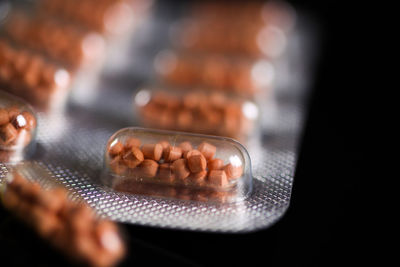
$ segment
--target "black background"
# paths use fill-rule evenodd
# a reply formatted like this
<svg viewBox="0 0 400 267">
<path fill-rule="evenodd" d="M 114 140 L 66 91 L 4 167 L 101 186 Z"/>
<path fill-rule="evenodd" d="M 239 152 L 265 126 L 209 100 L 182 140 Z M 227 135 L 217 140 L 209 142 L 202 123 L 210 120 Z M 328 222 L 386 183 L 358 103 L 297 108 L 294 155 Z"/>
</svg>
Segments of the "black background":
<svg viewBox="0 0 400 267">
<path fill-rule="evenodd" d="M 371 170 L 368 163 L 370 139 L 366 125 L 371 125 L 368 97 L 370 92 L 365 82 L 369 74 L 365 72 L 361 62 L 367 55 L 365 47 L 370 37 L 369 32 L 365 33 L 366 19 L 370 18 L 363 6 L 335 1 L 290 1 L 297 8 L 311 13 L 319 25 L 321 42 L 320 53 L 316 65 L 305 130 L 302 139 L 294 183 L 291 205 L 283 218 L 270 228 L 249 234 L 229 235 L 166 230 L 128 225 L 124 226 L 129 245 L 129 255 L 122 266 L 167 264 L 195 266 L 211 265 L 220 266 L 338 266 L 359 265 L 370 262 L 376 258 L 373 248 L 374 244 L 371 239 L 371 229 L 367 230 L 365 213 L 367 209 L 366 192 L 363 191 L 363 185 Z M 44 242 L 36 237 L 31 231 L 20 224 L 0 207 L 0 266 L 19 266 L 23 265 L 38 266 L 71 265 L 58 252 L 54 251 Z"/>
</svg>

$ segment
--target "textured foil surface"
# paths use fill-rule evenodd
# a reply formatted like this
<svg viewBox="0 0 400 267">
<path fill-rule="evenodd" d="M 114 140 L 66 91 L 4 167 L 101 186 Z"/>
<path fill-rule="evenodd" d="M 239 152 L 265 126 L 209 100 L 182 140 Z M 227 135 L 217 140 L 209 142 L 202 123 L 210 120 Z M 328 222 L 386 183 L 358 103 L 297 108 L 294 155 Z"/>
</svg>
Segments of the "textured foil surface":
<svg viewBox="0 0 400 267">
<path fill-rule="evenodd" d="M 300 134 L 303 127 L 304 106 L 309 78 L 308 68 L 310 60 L 307 56 L 307 40 L 302 33 L 300 22 L 289 40 L 289 46 L 285 57 L 276 62 L 276 88 L 270 99 L 260 99 L 259 103 L 264 113 L 258 134 L 245 145 L 251 155 L 253 174 L 253 191 L 249 198 L 240 202 L 224 204 L 216 204 L 127 194 L 116 192 L 102 185 L 100 179 L 103 163 L 104 150 L 108 138 L 117 130 L 124 127 L 137 125 L 133 118 L 132 97 L 139 84 L 155 79 L 150 72 L 153 57 L 160 45 L 159 39 L 164 39 L 167 25 L 165 16 L 161 20 L 157 13 L 139 28 L 133 37 L 128 54 L 116 69 L 106 68 L 87 99 L 83 101 L 70 100 L 65 112 L 54 114 L 39 113 L 38 138 L 36 152 L 32 157 L 15 166 L 0 164 L 0 183 L 12 168 L 17 168 L 28 177 L 45 185 L 59 184 L 69 189 L 71 198 L 82 199 L 95 209 L 100 216 L 106 216 L 118 222 L 167 228 L 217 232 L 247 232 L 268 227 L 282 217 L 289 205 L 297 156 L 297 150 Z"/>
</svg>

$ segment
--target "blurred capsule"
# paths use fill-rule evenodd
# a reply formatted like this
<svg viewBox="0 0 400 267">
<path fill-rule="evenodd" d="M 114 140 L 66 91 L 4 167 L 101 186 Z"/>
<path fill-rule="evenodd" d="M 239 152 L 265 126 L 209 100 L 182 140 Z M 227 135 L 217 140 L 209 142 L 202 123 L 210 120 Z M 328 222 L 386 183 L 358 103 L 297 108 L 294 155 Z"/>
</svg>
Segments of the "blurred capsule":
<svg viewBox="0 0 400 267">
<path fill-rule="evenodd" d="M 0 92 L 0 152 L 2 152 L 1 162 L 14 163 L 19 161 L 33 152 L 34 147 L 29 144 L 34 144 L 36 133 L 37 120 L 34 112 L 29 105 L 22 100 L 3 92 Z"/>
<path fill-rule="evenodd" d="M 13 94 L 23 98 L 36 107 L 43 110 L 60 109 L 67 96 L 67 89 L 70 84 L 72 78 L 69 72 L 56 64 L 47 60 L 42 56 L 32 51 L 21 48 L 15 47 L 10 43 L 6 41 L 2 41 L 0 47 L 0 57 L 7 55 L 10 61 L 15 63 L 14 66 L 10 66 L 10 63 L 5 60 L 0 60 L 0 82 L 5 86 L 2 88 Z"/>
<path fill-rule="evenodd" d="M 258 120 L 258 106 L 253 102 L 249 100 L 229 95 L 212 92 L 208 92 L 177 90 L 166 90 L 170 88 L 163 89 L 145 89 L 141 90 L 135 95 L 133 104 L 139 121 L 143 126 L 154 128 L 193 132 L 231 137 L 243 141 L 253 133 L 254 135 Z M 170 102 L 178 102 L 179 108 L 168 107 Z M 145 102 L 141 102 L 144 91 L 148 100 Z M 182 153 L 186 153 L 187 149 Z"/>
<path fill-rule="evenodd" d="M 255 96 L 262 93 L 268 93 L 274 82 L 274 67 L 269 60 L 263 59 L 255 60 L 241 57 L 210 54 L 205 54 L 197 55 L 186 53 L 177 53 L 170 51 L 160 51 L 154 62 L 155 69 L 165 82 L 173 86 L 192 88 L 200 87 L 215 91 L 234 93 L 245 96 Z M 191 107 L 193 102 L 187 101 Z"/>
</svg>

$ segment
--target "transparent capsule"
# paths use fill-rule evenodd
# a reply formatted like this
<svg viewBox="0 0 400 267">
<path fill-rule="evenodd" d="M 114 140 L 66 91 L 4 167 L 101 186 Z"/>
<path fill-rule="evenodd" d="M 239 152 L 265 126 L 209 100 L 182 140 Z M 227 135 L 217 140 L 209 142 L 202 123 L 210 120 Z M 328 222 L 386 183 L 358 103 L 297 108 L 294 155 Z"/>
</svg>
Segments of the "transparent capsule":
<svg viewBox="0 0 400 267">
<path fill-rule="evenodd" d="M 197 20 L 215 20 L 213 21 L 237 26 L 244 23 L 247 25 L 250 23 L 254 25 L 262 25 L 269 24 L 278 27 L 286 32 L 290 31 L 294 26 L 296 21 L 296 12 L 290 4 L 284 1 L 276 0 L 271 1 L 254 1 L 250 2 L 214 1 L 196 1 L 191 6 L 189 16 Z"/>
<path fill-rule="evenodd" d="M 66 100 L 71 78 L 70 72 L 49 60 L 41 55 L 30 50 L 15 46 L 5 39 L 0 38 L 0 84 L 4 90 L 6 90 L 13 94 L 23 98 L 37 108 L 45 110 L 61 107 Z"/>
<path fill-rule="evenodd" d="M 37 119 L 35 113 L 30 106 L 23 101 L 7 93 L 0 91 L 0 163 L 15 163 L 29 156 L 33 151 L 35 143 L 37 123 Z"/>
<path fill-rule="evenodd" d="M 242 200 L 250 194 L 252 187 L 251 161 L 247 151 L 242 145 L 232 139 L 196 134 L 132 127 L 119 130 L 110 138 L 105 148 L 103 182 L 117 191 L 154 196 L 192 200 L 218 202 L 232 202 Z"/>
<path fill-rule="evenodd" d="M 254 57 L 266 56 L 270 58 L 278 57 L 284 52 L 287 42 L 286 33 L 293 27 L 295 19 L 295 13 L 292 7 L 287 4 L 270 1 L 266 3 L 261 2 L 251 3 L 236 3 L 221 1 L 217 2 L 207 1 L 202 1 L 192 5 L 188 17 L 175 24 L 171 30 L 171 39 L 173 43 L 179 47 L 196 52 L 206 52 L 232 54 Z"/>
<path fill-rule="evenodd" d="M 67 1 L 61 0 L 38 0 L 38 6 L 40 11 L 47 14 L 51 14 L 69 21 L 71 21 L 79 25 L 104 34 L 119 35 L 127 33 L 135 22 L 135 17 L 140 16 L 141 12 L 145 12 L 147 8 L 152 4 L 153 0 L 138 0 L 140 1 L 124 0 L 111 1 L 105 0 L 71 0 Z"/>
<path fill-rule="evenodd" d="M 257 129 L 259 114 L 259 108 L 254 102 L 248 99 L 218 92 L 195 90 L 191 91 L 167 88 L 159 89 L 156 87 L 147 87 L 140 90 L 135 94 L 133 102 L 135 114 L 141 125 L 145 127 L 197 133 L 230 137 L 242 141 L 246 141 L 250 136 L 255 135 Z"/>
<path fill-rule="evenodd" d="M 183 21 L 174 25 L 171 31 L 171 40 L 176 46 L 181 47 L 189 51 L 198 52 L 205 52 L 241 55 L 242 56 L 275 58 L 281 55 L 285 50 L 287 43 L 287 38 L 285 33 L 277 27 L 272 25 L 260 25 L 248 23 L 236 24 L 231 22 L 227 23 L 223 21 L 205 20 L 206 21 L 192 19 Z"/>
<path fill-rule="evenodd" d="M 246 96 L 253 96 L 268 93 L 273 85 L 275 74 L 275 70 L 273 65 L 269 61 L 264 59 L 254 60 L 238 57 L 232 57 L 224 55 L 208 54 L 195 55 L 184 53 L 177 53 L 170 50 L 165 50 L 158 53 L 155 59 L 154 64 L 155 70 L 161 77 L 163 81 L 171 85 L 189 88 L 202 88 Z"/>
<path fill-rule="evenodd" d="M 87 65 L 99 62 L 104 52 L 105 46 L 103 37 L 99 34 L 89 30 L 83 29 L 54 18 L 41 13 L 35 15 L 21 9 L 16 9 L 10 14 L 4 24 L 4 31 L 8 38 L 33 50 L 41 52 L 64 65 L 68 66 L 69 69 L 74 70 Z"/>
</svg>

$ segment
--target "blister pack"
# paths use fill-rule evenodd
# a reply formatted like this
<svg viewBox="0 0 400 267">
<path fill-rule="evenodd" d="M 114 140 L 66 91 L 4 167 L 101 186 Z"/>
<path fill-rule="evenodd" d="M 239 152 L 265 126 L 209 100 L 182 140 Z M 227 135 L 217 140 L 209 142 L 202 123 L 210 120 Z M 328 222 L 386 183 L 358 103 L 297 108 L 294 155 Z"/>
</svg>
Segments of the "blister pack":
<svg viewBox="0 0 400 267">
<path fill-rule="evenodd" d="M 297 157 L 299 138 L 302 129 L 305 109 L 304 103 L 310 78 L 308 70 L 312 62 L 308 56 L 309 48 L 304 32 L 308 28 L 302 22 L 300 13 L 296 26 L 290 26 L 276 14 L 275 20 L 280 21 L 285 39 L 285 51 L 272 59 L 262 55 L 262 59 L 267 58 L 273 68 L 274 83 L 268 95 L 254 96 L 250 102 L 260 116 L 248 131 L 246 127 L 245 141 L 241 141 L 246 152 L 231 152 L 238 148 L 228 148 L 236 142 L 219 144 L 224 137 L 206 137 L 180 134 L 178 139 L 170 132 L 147 130 L 140 132 L 136 127 L 118 135 L 120 129 L 132 126 L 142 126 L 140 119 L 146 119 L 137 108 L 133 109 L 132 104 L 144 85 L 149 85 L 160 77 L 153 67 L 157 54 L 166 47 L 172 47 L 168 41 L 176 18 L 196 11 L 187 7 L 182 11 L 158 2 L 154 7 L 152 16 L 138 27 L 129 44 L 129 51 L 126 55 L 123 72 L 106 67 L 97 79 L 95 95 L 86 101 L 78 101 L 71 97 L 64 112 L 51 113 L 39 112 L 35 154 L 31 157 L 12 165 L 0 162 L 0 183 L 11 169 L 23 171 L 25 176 L 42 184 L 57 183 L 68 189 L 70 197 L 84 200 L 101 216 L 107 217 L 117 222 L 176 229 L 181 229 L 212 232 L 249 232 L 268 227 L 282 217 L 289 205 Z M 202 154 L 193 154 L 190 160 L 198 163 L 181 167 L 181 163 L 189 164 L 189 157 L 184 157 L 184 151 L 170 150 L 168 156 L 154 156 L 161 146 L 155 146 L 166 139 L 175 149 L 183 142 L 189 142 L 198 150 L 204 149 Z M 155 177 L 160 181 L 170 182 L 172 176 L 171 167 L 175 177 L 191 177 L 189 182 L 175 182 L 180 186 L 189 185 L 193 192 L 186 192 L 184 187 L 176 190 L 147 190 L 143 183 L 155 183 L 146 179 Z M 211 158 L 201 156 L 207 154 L 203 141 L 216 148 L 216 158 L 222 161 L 221 166 L 213 172 Z M 229 190 L 230 186 L 237 187 L 240 192 L 232 191 L 224 199 L 208 197 L 215 191 L 202 195 L 201 190 Z M 128 137 L 137 137 L 139 132 L 142 140 L 139 156 L 133 153 L 132 146 L 127 147 Z M 203 20 L 202 11 L 214 8 L 205 4 L 195 7 Z M 134 190 L 126 190 L 127 177 L 134 180 L 131 185 Z M 236 162 L 240 163 L 235 170 L 225 166 Z M 157 123 L 148 118 L 148 124 L 158 129 Z M 114 178 L 104 180 L 104 170 Z M 295 16 L 292 10 L 284 16 Z M 250 15 L 254 8 L 249 6 L 247 10 Z M 174 153 L 178 153 L 179 157 L 173 161 Z M 263 52 L 251 50 L 253 55 Z M 194 176 L 201 172 L 207 172 L 202 176 Z M 223 49 L 209 45 L 210 49 Z M 167 130 L 180 130 L 170 126 Z M 113 148 L 119 141 L 122 146 Z M 228 44 L 232 51 L 235 44 Z M 236 44 L 240 49 L 244 44 Z M 264 10 L 264 15 L 271 14 Z M 223 26 L 227 21 L 220 21 Z M 182 90 L 179 94 L 188 93 Z M 258 132 L 254 136 L 251 131 Z"/>
</svg>

